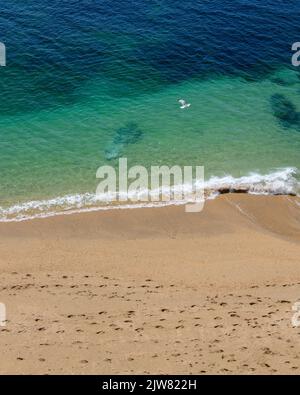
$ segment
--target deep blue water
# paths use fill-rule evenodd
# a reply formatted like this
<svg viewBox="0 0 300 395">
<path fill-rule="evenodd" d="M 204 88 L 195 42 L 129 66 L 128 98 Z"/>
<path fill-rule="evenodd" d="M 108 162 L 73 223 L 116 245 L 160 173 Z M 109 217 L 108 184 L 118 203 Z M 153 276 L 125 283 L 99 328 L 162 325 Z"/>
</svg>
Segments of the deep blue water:
<svg viewBox="0 0 300 395">
<path fill-rule="evenodd" d="M 291 44 L 299 39 L 300 0 L 200 0 L 159 0 L 71 1 L 20 0 L 6 2 L 1 5 L 0 26 L 0 38 L 7 46 L 9 67 L 1 70 L 0 85 L 3 99 L 0 110 L 3 115 L 34 111 L 51 106 L 68 105 L 85 98 L 76 91 L 84 82 L 102 74 L 111 84 L 110 94 L 117 97 L 126 95 L 130 96 L 161 89 L 165 85 L 177 83 L 192 78 L 208 78 L 214 75 L 240 75 L 250 80 L 259 79 L 283 65 L 290 66 Z"/>
</svg>

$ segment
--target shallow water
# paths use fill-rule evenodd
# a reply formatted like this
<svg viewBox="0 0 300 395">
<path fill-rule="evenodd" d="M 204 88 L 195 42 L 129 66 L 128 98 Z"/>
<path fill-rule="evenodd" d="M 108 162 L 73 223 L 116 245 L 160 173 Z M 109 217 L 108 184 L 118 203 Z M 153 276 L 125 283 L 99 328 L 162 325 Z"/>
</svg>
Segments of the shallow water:
<svg viewBox="0 0 300 395">
<path fill-rule="evenodd" d="M 261 183 L 261 193 L 268 182 L 267 192 L 280 191 L 298 190 L 297 171 L 300 167 L 300 85 L 299 70 L 291 66 L 291 44 L 299 39 L 300 1 L 263 1 L 218 1 L 122 1 L 110 3 L 93 1 L 69 2 L 20 1 L 6 4 L 0 19 L 1 37 L 7 48 L 7 67 L 0 68 L 0 84 L 2 95 L 0 110 L 0 217 L 5 219 L 10 207 L 11 217 L 27 215 L 28 202 L 35 201 L 41 215 L 58 205 L 57 197 L 77 196 L 65 199 L 61 209 L 75 209 L 89 205 L 86 193 L 93 195 L 97 186 L 96 169 L 103 164 L 117 165 L 118 156 L 128 157 L 129 165 L 204 165 L 207 183 L 234 183 L 237 177 L 253 185 Z M 190 108 L 180 109 L 178 98 L 183 98 L 192 104 Z"/>
</svg>

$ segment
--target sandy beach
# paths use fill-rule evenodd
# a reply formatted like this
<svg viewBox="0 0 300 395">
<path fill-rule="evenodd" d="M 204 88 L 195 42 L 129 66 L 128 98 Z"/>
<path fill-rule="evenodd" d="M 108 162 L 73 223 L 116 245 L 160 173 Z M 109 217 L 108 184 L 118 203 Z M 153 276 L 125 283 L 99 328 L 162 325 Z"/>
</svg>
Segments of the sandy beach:
<svg viewBox="0 0 300 395">
<path fill-rule="evenodd" d="M 0 223 L 0 257 L 1 271 L 0 302 L 6 304 L 7 322 L 5 327 L 0 328 L 0 344 L 1 350 L 0 373 L 17 374 L 76 374 L 141 374 L 145 373 L 196 374 L 300 374 L 299 341 L 300 327 L 292 327 L 293 304 L 300 300 L 300 201 L 298 197 L 280 196 L 254 196 L 236 194 L 222 196 L 205 204 L 204 212 L 188 215 L 181 206 L 160 208 L 104 211 L 61 216 L 15 223 Z"/>
</svg>

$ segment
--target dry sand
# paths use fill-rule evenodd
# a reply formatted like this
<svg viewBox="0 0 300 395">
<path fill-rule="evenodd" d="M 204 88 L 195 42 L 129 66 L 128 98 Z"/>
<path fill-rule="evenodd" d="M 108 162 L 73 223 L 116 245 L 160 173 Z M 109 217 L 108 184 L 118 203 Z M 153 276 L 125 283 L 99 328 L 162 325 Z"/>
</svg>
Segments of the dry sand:
<svg viewBox="0 0 300 395">
<path fill-rule="evenodd" d="M 202 213 L 188 215 L 182 207 L 147 209 L 118 210 L 61 216 L 18 223 L 0 223 L 0 256 L 1 272 L 0 301 L 7 306 L 7 326 L 0 329 L 0 373 L 35 373 L 40 374 L 63 373 L 122 374 L 163 373 L 176 374 L 227 373 L 300 374 L 300 329 L 292 326 L 292 305 L 300 299 L 300 199 L 288 197 L 246 196 L 237 194 L 223 196 L 207 203 Z"/>
</svg>

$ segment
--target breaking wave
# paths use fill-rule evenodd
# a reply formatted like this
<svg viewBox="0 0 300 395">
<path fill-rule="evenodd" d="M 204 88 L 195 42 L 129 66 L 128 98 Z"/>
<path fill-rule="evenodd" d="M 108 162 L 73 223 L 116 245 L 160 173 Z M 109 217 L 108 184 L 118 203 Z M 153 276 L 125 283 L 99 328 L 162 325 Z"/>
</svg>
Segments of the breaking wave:
<svg viewBox="0 0 300 395">
<path fill-rule="evenodd" d="M 155 207 L 160 207 L 170 205 L 178 205 L 193 202 L 192 198 L 177 199 L 161 201 L 135 201 L 136 195 L 128 196 L 128 202 L 125 201 L 125 195 L 119 195 L 123 198 L 123 202 L 117 201 L 113 201 L 113 197 L 106 194 L 101 196 L 91 193 L 84 193 L 64 196 L 46 200 L 41 200 L 31 201 L 14 205 L 6 208 L 0 206 L 0 222 L 22 221 L 37 218 L 43 218 L 56 215 L 71 214 L 80 212 L 104 210 Z M 212 177 L 202 185 L 196 182 L 194 186 L 204 189 L 204 197 L 207 199 L 212 199 L 221 194 L 228 193 L 242 193 L 272 195 L 300 195 L 300 182 L 297 176 L 298 170 L 294 168 L 284 168 L 265 175 L 255 173 L 251 173 L 246 176 L 236 178 L 230 175 L 222 177 Z M 174 186 L 171 190 L 175 193 L 181 190 L 184 192 L 191 191 L 191 185 Z M 143 190 L 139 194 L 139 198 L 147 196 L 154 196 L 158 191 Z M 162 196 L 166 196 L 166 190 L 162 189 Z"/>
</svg>

